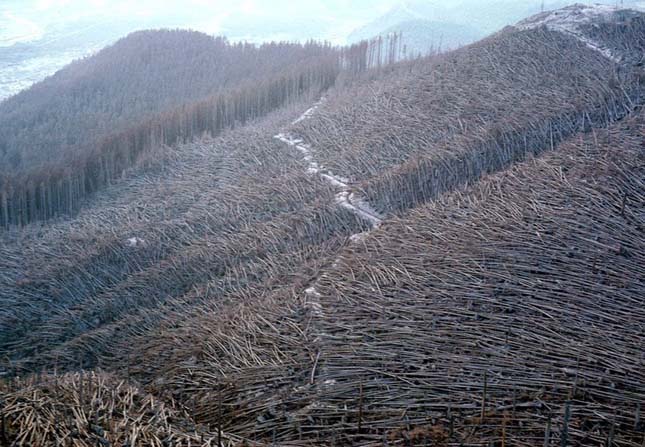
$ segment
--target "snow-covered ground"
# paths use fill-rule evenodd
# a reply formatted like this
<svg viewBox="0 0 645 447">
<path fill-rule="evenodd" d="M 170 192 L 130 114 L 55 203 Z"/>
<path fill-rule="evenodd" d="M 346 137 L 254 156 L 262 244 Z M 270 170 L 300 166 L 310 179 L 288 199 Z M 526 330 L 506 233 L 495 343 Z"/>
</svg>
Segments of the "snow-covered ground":
<svg viewBox="0 0 645 447">
<path fill-rule="evenodd" d="M 611 19 L 614 13 L 621 8 L 614 6 L 597 4 L 591 5 L 575 4 L 568 7 L 552 11 L 541 13 L 522 21 L 515 25 L 518 29 L 525 30 L 538 28 L 544 26 L 551 30 L 561 32 L 573 36 L 582 42 L 588 47 L 602 54 L 609 59 L 617 63 L 620 63 L 620 58 L 609 49 L 604 47 L 599 43 L 586 36 L 582 30 L 581 26 L 596 23 L 600 23 Z"/>
</svg>

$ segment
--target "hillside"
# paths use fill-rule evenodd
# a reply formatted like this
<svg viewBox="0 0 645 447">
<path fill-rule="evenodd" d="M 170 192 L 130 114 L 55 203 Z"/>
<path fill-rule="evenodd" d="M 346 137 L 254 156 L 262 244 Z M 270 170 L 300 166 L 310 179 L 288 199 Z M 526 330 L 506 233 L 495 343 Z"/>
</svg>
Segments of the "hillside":
<svg viewBox="0 0 645 447">
<path fill-rule="evenodd" d="M 575 6 L 552 14 L 535 16 L 460 50 L 376 69 L 365 66 L 370 49 L 354 47 L 361 73 L 336 75 L 318 103 L 310 104 L 320 85 L 240 124 L 187 142 L 156 149 L 145 167 L 97 191 L 75 215 L 0 233 L 0 379 L 0 407 L 3 440 L 41 446 L 73 441 L 78 445 L 296 445 L 609 445 L 635 447 L 642 445 L 645 378 L 643 360 L 645 233 L 645 114 L 643 107 L 645 20 L 641 13 Z"/>
<path fill-rule="evenodd" d="M 298 45 L 267 45 L 261 48 L 249 45 L 233 45 L 221 38 L 214 38 L 200 33 L 183 31 L 154 31 L 135 33 L 100 52 L 91 58 L 72 64 L 36 86 L 0 104 L 0 133 L 3 143 L 2 171 L 28 170 L 46 163 L 52 158 L 70 157 L 70 152 L 110 133 L 116 133 L 157 114 L 235 88 L 243 88 L 249 83 L 257 83 L 261 74 L 266 79 L 282 76 L 287 72 L 284 68 L 330 53 L 332 49 L 320 48 L 305 48 Z"/>
<path fill-rule="evenodd" d="M 248 44 L 230 44 L 224 39 L 186 31 L 153 31 L 133 34 L 87 59 L 73 63 L 53 76 L 0 104 L 0 226 L 20 225 L 76 211 L 85 198 L 122 177 L 124 172 L 154 156 L 155 150 L 207 134 L 216 135 L 223 130 L 260 116 L 299 98 L 318 94 L 333 82 L 339 71 L 340 51 L 324 44 L 266 44 L 260 47 Z"/>
<path fill-rule="evenodd" d="M 9 99 L 0 103 L 0 226 L 5 228 L 72 214 L 78 211 L 89 197 L 155 158 L 160 149 L 201 138 L 205 135 L 216 135 L 299 100 L 318 96 L 336 82 L 342 73 L 344 79 L 359 75 L 375 65 L 373 54 L 379 54 L 385 64 L 399 47 L 394 44 L 396 36 L 340 48 L 312 41 L 305 43 L 230 44 L 226 39 L 189 31 L 162 30 L 135 33 L 87 59 L 73 63 L 52 77 Z"/>
<path fill-rule="evenodd" d="M 462 49 L 430 59 L 425 64 L 411 65 L 407 73 L 394 75 L 374 84 L 362 86 L 329 99 L 328 106 L 315 117 L 299 126 L 297 132 L 316 147 L 332 171 L 344 173 L 380 212 L 398 213 L 435 197 L 445 191 L 500 169 L 527 155 L 541 152 L 576 132 L 621 118 L 640 101 L 643 72 L 637 60 L 645 49 L 642 39 L 642 13 L 634 17 L 618 17 L 602 27 L 592 27 L 584 22 L 563 32 L 559 21 L 539 21 L 532 26 L 523 21 L 518 26 Z M 615 36 L 620 38 L 622 48 L 608 49 Z"/>
</svg>

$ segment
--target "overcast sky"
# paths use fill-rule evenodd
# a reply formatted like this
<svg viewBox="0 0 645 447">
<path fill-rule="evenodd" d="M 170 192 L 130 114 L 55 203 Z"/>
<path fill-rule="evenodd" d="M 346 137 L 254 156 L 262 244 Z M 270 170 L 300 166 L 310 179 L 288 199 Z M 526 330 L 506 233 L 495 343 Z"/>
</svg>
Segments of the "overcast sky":
<svg viewBox="0 0 645 447">
<path fill-rule="evenodd" d="M 49 37 L 66 25 L 71 25 L 71 29 L 98 24 L 119 24 L 113 32 L 120 34 L 138 29 L 168 27 L 191 28 L 211 34 L 224 34 L 234 39 L 263 40 L 291 40 L 307 38 L 325 39 L 341 45 L 351 32 L 384 14 L 395 5 L 406 0 L 0 0 L 0 46 L 8 46 L 14 43 L 33 41 L 45 35 Z M 470 2 L 482 7 L 488 0 L 417 0 L 417 3 L 446 8 L 462 6 Z M 540 0 L 517 0 L 518 3 L 539 5 Z M 606 4 L 615 0 L 604 0 Z"/>
<path fill-rule="evenodd" d="M 141 23 L 141 27 L 160 26 L 189 27 L 212 34 L 226 31 L 237 24 L 270 22 L 281 23 L 292 20 L 295 26 L 325 27 L 325 35 L 320 37 L 338 41 L 349 32 L 384 13 L 399 0 L 0 0 L 0 44 L 5 46 L 20 41 L 31 41 L 43 36 L 52 27 L 67 23 L 90 20 L 109 21 L 124 19 Z"/>
</svg>

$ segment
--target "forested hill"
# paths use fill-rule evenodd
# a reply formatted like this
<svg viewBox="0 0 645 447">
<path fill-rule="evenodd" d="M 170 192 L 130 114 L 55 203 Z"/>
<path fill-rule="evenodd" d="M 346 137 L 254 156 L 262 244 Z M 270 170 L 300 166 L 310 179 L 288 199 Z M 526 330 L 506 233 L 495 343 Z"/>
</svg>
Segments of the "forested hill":
<svg viewBox="0 0 645 447">
<path fill-rule="evenodd" d="M 51 77 L 18 95 L 0 103 L 0 136 L 3 146 L 3 169 L 22 170 L 43 163 L 101 136 L 123 129 L 160 111 L 185 104 L 245 84 L 256 84 L 268 79 L 287 75 L 289 69 L 296 64 L 309 65 L 313 59 L 333 55 L 331 47 L 321 45 L 269 44 L 259 47 L 248 44 L 230 44 L 225 38 L 208 36 L 197 32 L 173 30 L 136 32 L 91 57 L 73 63 Z"/>
<path fill-rule="evenodd" d="M 48 79 L 0 104 L 0 226 L 20 225 L 76 210 L 83 198 L 122 176 L 123 171 L 141 162 L 144 153 L 207 134 L 215 135 L 225 129 L 258 117 L 302 97 L 314 97 L 334 83 L 340 71 L 356 72 L 366 69 L 377 44 L 383 57 L 397 47 L 385 41 L 358 44 L 348 48 L 333 47 L 326 43 L 269 43 L 258 46 L 244 43 L 231 44 L 223 37 L 212 37 L 197 32 L 174 30 L 136 32 L 91 57 L 75 62 Z"/>
</svg>

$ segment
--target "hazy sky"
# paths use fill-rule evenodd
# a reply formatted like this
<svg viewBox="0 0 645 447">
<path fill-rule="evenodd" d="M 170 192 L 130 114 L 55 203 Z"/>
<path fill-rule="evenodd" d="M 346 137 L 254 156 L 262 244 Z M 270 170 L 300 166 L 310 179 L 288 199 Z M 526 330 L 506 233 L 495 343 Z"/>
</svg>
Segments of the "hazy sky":
<svg viewBox="0 0 645 447">
<path fill-rule="evenodd" d="M 324 37 L 338 42 L 352 30 L 384 13 L 399 0 L 0 0 L 0 44 L 5 46 L 20 41 L 34 40 L 46 34 L 49 28 L 67 23 L 92 20 L 114 21 L 126 19 L 131 22 L 140 22 L 142 27 L 161 26 L 189 27 L 213 34 L 226 31 L 233 27 L 243 27 L 246 22 L 260 27 L 263 22 L 281 23 L 292 22 L 296 26 L 323 29 Z"/>
</svg>

